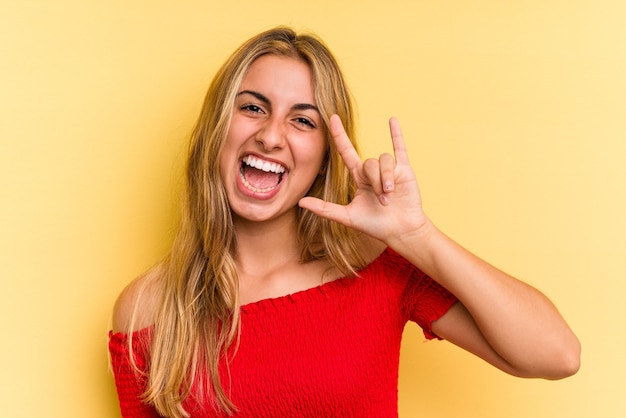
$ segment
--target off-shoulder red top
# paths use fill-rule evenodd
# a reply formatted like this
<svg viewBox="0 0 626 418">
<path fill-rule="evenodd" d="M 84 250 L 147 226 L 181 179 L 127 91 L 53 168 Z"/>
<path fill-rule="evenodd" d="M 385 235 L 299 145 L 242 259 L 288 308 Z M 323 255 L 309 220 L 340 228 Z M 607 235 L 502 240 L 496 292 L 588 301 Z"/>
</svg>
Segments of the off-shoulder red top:
<svg viewBox="0 0 626 418">
<path fill-rule="evenodd" d="M 454 296 L 392 250 L 387 249 L 354 278 L 341 278 L 323 285 L 286 296 L 258 301 L 241 307 L 241 333 L 238 351 L 228 366 L 221 367 L 221 380 L 231 400 L 239 408 L 236 417 L 397 417 L 397 392 L 400 344 L 404 326 L 410 320 L 420 325 L 428 339 L 436 338 L 431 329 L 431 322 L 441 317 L 457 301 Z M 141 403 L 139 397 L 144 389 L 144 383 L 130 367 L 126 333 L 110 333 L 109 345 L 113 370 L 123 417 L 147 418 L 159 416 L 152 407 Z M 134 332 L 133 343 L 139 367 L 144 368 L 147 362 L 146 348 L 151 342 L 152 326 Z M 211 404 L 199 402 L 195 396 L 189 396 L 183 406 L 194 418 L 218 417 Z"/>
</svg>

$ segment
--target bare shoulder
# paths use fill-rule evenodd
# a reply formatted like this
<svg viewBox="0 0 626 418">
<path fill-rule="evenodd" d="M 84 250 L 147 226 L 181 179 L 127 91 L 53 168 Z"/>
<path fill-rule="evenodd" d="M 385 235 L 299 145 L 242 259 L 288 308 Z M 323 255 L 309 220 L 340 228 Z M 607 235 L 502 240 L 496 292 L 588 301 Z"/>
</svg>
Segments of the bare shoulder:
<svg viewBox="0 0 626 418">
<path fill-rule="evenodd" d="M 131 329 L 136 330 L 152 325 L 156 315 L 156 309 L 160 295 L 160 280 L 163 274 L 163 267 L 159 264 L 132 281 L 121 293 L 118 297 L 113 309 L 112 328 L 113 332 L 117 332 L 128 333 Z"/>
</svg>

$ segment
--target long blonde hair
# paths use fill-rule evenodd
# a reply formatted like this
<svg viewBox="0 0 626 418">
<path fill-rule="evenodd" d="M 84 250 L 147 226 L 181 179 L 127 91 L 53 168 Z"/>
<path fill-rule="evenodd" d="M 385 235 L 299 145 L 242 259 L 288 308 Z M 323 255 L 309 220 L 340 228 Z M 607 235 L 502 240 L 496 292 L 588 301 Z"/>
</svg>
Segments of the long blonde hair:
<svg viewBox="0 0 626 418">
<path fill-rule="evenodd" d="M 234 257 L 238 247 L 231 212 L 219 172 L 219 159 L 227 134 L 237 91 L 250 65 L 262 55 L 271 54 L 296 58 L 308 64 L 312 72 L 316 103 L 324 121 L 329 147 L 322 174 L 315 181 L 308 194 L 335 203 L 348 204 L 354 195 L 354 187 L 348 172 L 329 135 L 328 125 L 330 116 L 335 113 L 341 117 L 350 138 L 354 138 L 353 104 L 338 63 L 322 41 L 310 34 L 296 34 L 291 28 L 279 27 L 262 33 L 250 39 L 237 49 L 218 71 L 210 85 L 190 143 L 180 228 L 170 252 L 162 263 L 163 271 L 158 283 L 161 298 L 155 320 L 144 401 L 153 405 L 161 415 L 178 418 L 189 416 L 182 406 L 194 387 L 193 396 L 207 396 L 217 409 L 230 414 L 236 410 L 220 380 L 218 368 L 221 361 L 227 361 L 226 350 L 237 341 L 239 330 L 238 278 Z M 298 236 L 303 262 L 326 258 L 346 275 L 352 275 L 365 264 L 360 254 L 359 238 L 354 231 L 298 208 Z"/>
</svg>

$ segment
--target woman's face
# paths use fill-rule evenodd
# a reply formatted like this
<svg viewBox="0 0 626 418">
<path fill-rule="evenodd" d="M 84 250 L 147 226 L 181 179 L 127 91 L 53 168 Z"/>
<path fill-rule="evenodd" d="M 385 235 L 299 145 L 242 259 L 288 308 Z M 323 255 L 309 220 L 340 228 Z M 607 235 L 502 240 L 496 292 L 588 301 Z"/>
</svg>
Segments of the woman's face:
<svg viewBox="0 0 626 418">
<path fill-rule="evenodd" d="M 310 66 L 300 60 L 272 55 L 264 55 L 253 62 L 244 78 L 237 95 L 226 141 L 220 157 L 220 171 L 230 205 L 236 218 L 254 221 L 274 220 L 287 214 L 293 216 L 298 200 L 306 194 L 319 172 L 327 149 L 323 124 L 315 100 Z"/>
</svg>

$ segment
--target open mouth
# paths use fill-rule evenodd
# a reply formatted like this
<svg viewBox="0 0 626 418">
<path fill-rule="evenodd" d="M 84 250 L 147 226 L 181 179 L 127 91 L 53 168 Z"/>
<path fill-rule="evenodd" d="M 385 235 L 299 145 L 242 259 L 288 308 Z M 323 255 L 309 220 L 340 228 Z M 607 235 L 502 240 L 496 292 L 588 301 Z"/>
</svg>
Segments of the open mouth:
<svg viewBox="0 0 626 418">
<path fill-rule="evenodd" d="M 252 192 L 259 193 L 266 193 L 276 189 L 282 180 L 286 170 L 284 166 L 249 155 L 242 159 L 240 170 L 240 174 L 243 185 Z"/>
</svg>

